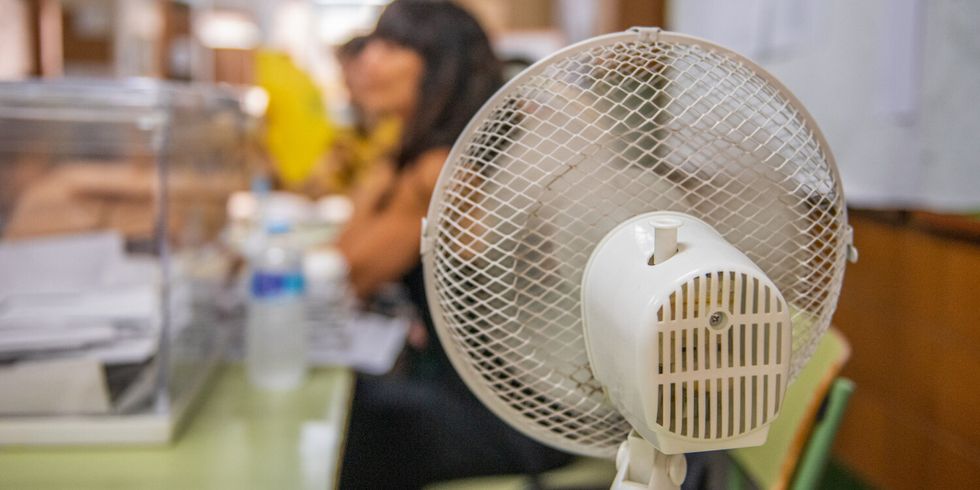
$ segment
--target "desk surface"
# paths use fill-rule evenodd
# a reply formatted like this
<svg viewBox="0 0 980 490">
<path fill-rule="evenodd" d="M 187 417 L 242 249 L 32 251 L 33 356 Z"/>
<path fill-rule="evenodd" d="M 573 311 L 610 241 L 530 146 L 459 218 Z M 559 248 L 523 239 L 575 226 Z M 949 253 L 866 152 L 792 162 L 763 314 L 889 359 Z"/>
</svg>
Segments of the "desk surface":
<svg viewBox="0 0 980 490">
<path fill-rule="evenodd" d="M 220 369 L 186 428 L 170 446 L 146 448 L 119 447 L 105 448 L 0 448 L 0 488 L 62 489 L 127 489 L 294 488 L 299 489 L 334 487 L 353 386 L 353 373 L 343 369 L 316 369 L 301 389 L 280 393 L 259 391 L 249 387 L 242 366 L 227 366 Z"/>
</svg>

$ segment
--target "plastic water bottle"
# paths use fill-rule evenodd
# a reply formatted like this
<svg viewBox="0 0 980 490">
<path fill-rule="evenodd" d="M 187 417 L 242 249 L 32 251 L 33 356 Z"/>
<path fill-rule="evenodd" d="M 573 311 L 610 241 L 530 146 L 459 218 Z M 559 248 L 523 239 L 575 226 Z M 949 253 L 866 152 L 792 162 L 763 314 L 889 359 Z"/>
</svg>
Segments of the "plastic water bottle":
<svg viewBox="0 0 980 490">
<path fill-rule="evenodd" d="M 294 388 L 301 384 L 306 374 L 308 341 L 304 307 L 304 284 L 302 266 L 302 254 L 290 246 L 288 239 L 289 226 L 279 223 L 267 225 L 265 245 L 253 257 L 251 264 L 250 292 L 246 328 L 246 365 L 248 377 L 251 383 L 263 389 L 282 390 Z"/>
<path fill-rule="evenodd" d="M 315 359 L 318 354 L 346 349 L 349 345 L 349 329 L 352 319 L 355 299 L 348 285 L 348 267 L 346 261 L 340 252 L 331 248 L 312 249 L 305 254 L 303 268 L 307 295 L 306 318 L 313 350 L 312 354 Z"/>
</svg>

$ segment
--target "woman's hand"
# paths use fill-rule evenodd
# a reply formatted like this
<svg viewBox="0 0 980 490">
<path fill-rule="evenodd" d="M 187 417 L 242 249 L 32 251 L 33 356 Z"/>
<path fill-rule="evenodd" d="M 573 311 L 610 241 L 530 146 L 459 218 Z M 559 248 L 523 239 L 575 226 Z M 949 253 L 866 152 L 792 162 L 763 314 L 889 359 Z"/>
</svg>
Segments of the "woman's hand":
<svg viewBox="0 0 980 490">
<path fill-rule="evenodd" d="M 337 248 L 344 254 L 350 268 L 350 281 L 357 295 L 362 298 L 372 295 L 382 284 L 399 280 L 418 263 L 421 237 L 420 221 L 427 211 L 428 203 L 440 170 L 448 154 L 448 149 L 441 148 L 422 154 L 414 164 L 397 173 L 390 165 L 366 181 L 363 188 L 354 199 L 355 214 L 337 241 Z"/>
<path fill-rule="evenodd" d="M 352 221 L 359 217 L 364 217 L 379 211 L 384 200 L 390 197 L 396 185 L 396 173 L 392 164 L 386 162 L 377 165 L 357 188 L 352 191 L 351 198 L 354 209 L 354 214 Z"/>
</svg>

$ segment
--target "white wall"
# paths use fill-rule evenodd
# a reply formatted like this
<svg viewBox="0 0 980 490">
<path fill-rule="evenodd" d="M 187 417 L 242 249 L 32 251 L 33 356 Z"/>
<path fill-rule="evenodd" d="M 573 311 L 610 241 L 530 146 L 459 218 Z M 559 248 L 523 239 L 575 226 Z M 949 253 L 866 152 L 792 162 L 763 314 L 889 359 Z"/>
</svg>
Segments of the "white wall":
<svg viewBox="0 0 980 490">
<path fill-rule="evenodd" d="M 29 73 L 31 68 L 31 54 L 26 3 L 22 0 L 0 0 L 0 80 L 18 79 L 26 77 Z"/>
<path fill-rule="evenodd" d="M 737 49 L 770 70 L 801 98 L 826 135 L 840 167 L 848 200 L 854 205 L 868 207 L 910 207 L 949 211 L 980 211 L 980 2 L 965 0 L 742 0 L 734 3 L 721 0 L 674 0 L 668 10 L 671 29 L 704 37 Z"/>
</svg>

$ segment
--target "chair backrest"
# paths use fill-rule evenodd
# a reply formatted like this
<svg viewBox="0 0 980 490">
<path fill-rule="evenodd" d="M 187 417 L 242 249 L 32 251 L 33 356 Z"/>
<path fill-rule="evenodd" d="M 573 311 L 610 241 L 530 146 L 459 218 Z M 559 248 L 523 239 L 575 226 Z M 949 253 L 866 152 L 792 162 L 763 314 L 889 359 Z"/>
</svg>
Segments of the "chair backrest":
<svg viewBox="0 0 980 490">
<path fill-rule="evenodd" d="M 842 420 L 844 412 L 855 387 L 854 383 L 850 380 L 845 378 L 837 378 L 828 393 L 822 415 L 814 427 L 801 459 L 797 465 L 792 482 L 791 488 L 795 490 L 803 490 L 816 488 L 820 484 L 829 459 L 832 444 Z"/>
<path fill-rule="evenodd" d="M 832 441 L 840 422 L 849 397 L 854 388 L 852 382 L 837 377 L 850 355 L 850 347 L 845 338 L 835 329 L 830 329 L 821 341 L 807 366 L 800 372 L 795 382 L 789 386 L 778 417 L 771 426 L 766 444 L 756 447 L 745 448 L 729 451 L 730 456 L 739 466 L 741 471 L 759 487 L 769 489 L 812 488 L 818 483 L 826 463 Z"/>
</svg>

